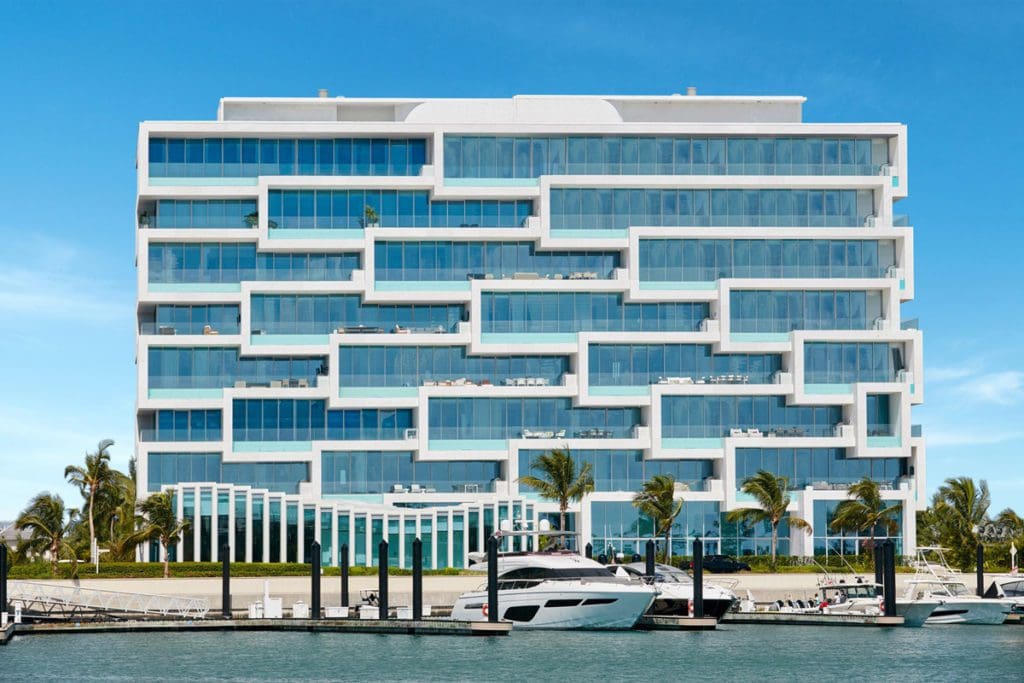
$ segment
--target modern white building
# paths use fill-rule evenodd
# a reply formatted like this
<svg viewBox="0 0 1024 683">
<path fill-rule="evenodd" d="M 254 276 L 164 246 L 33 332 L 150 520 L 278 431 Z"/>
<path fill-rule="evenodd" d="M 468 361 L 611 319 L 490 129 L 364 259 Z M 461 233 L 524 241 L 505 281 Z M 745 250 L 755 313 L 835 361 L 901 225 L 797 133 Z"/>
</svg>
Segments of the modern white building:
<svg viewBox="0 0 1024 683">
<path fill-rule="evenodd" d="M 831 530 L 828 521 L 850 483 L 867 476 L 881 483 L 884 497 L 905 506 L 897 541 L 905 554 L 915 547 L 914 510 L 924 507 L 924 442 L 911 423 L 911 407 L 923 401 L 921 334 L 900 312 L 914 292 L 912 230 L 894 206 L 908 191 L 906 127 L 894 123 L 804 124 L 801 97 L 613 96 L 519 96 L 508 99 L 357 99 L 322 95 L 315 98 L 223 98 L 215 121 L 142 123 L 138 142 L 138 467 L 143 494 L 172 487 L 180 513 L 194 522 L 173 559 L 217 560 L 225 546 L 237 561 L 305 561 L 313 538 L 321 543 L 324 562 L 336 565 L 343 544 L 355 564 L 374 564 L 379 540 L 389 540 L 390 562 L 408 567 L 413 537 L 422 537 L 429 567 L 459 566 L 503 520 L 557 519 L 557 506 L 516 483 L 539 453 L 561 447 L 592 468 L 596 491 L 570 512 L 570 523 L 597 550 L 634 551 L 653 534 L 629 502 L 646 478 L 671 473 L 686 504 L 673 535 L 677 555 L 700 535 L 711 553 L 769 553 L 770 530 L 728 523 L 726 512 L 753 503 L 739 490 L 744 479 L 762 469 L 788 477 L 793 513 L 813 523 L 813 533 L 783 530 L 781 554 L 857 553 L 860 539 Z"/>
</svg>

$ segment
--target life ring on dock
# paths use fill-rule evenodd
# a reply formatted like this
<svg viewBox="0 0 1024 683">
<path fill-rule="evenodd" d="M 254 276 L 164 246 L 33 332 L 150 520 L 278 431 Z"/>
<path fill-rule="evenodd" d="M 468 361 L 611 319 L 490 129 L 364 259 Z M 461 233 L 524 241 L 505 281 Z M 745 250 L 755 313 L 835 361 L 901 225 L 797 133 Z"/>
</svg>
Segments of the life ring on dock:
<svg viewBox="0 0 1024 683">
<path fill-rule="evenodd" d="M 488 616 L 488 605 L 489 604 L 485 603 L 482 606 L 482 613 L 484 617 Z"/>
</svg>

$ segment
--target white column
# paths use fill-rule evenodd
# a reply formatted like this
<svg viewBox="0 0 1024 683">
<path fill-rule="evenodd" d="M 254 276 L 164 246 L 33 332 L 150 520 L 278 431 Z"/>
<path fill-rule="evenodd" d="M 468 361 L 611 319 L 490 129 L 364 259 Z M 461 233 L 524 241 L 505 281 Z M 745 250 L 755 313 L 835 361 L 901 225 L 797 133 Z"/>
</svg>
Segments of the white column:
<svg viewBox="0 0 1024 683">
<path fill-rule="evenodd" d="M 304 548 L 305 544 L 304 533 L 304 508 L 302 503 L 298 502 L 296 506 L 297 508 L 297 562 L 302 563 L 305 561 L 305 557 Z"/>
<path fill-rule="evenodd" d="M 251 563 L 253 559 L 253 504 L 253 493 L 250 488 L 246 493 L 245 516 L 246 514 L 245 545 L 245 562 Z"/>
</svg>

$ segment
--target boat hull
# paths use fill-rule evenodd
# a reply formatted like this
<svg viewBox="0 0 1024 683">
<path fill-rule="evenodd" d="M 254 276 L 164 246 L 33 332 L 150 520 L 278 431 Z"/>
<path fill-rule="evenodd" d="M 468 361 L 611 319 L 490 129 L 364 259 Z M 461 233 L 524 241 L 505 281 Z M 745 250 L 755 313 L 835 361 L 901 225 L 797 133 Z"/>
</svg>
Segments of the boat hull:
<svg viewBox="0 0 1024 683">
<path fill-rule="evenodd" d="M 910 627 L 920 627 L 924 625 L 932 614 L 941 604 L 938 600 L 931 601 L 919 600 L 906 600 L 896 599 L 896 614 L 904 618 L 904 625 Z"/>
<path fill-rule="evenodd" d="M 542 629 L 585 629 L 612 630 L 631 629 L 648 609 L 655 597 L 655 592 L 645 587 L 591 584 L 590 589 L 583 583 L 572 587 L 554 585 L 550 582 L 531 588 L 498 591 L 499 619 L 513 622 L 515 628 Z M 481 591 L 462 594 L 453 607 L 452 618 L 457 620 L 486 621 L 487 592 Z"/>
<path fill-rule="evenodd" d="M 945 601 L 934 610 L 932 614 L 926 621 L 926 625 L 951 624 L 994 625 L 1003 624 L 1012 608 L 1012 604 L 1008 601 L 988 600 L 981 599 L 975 600 L 963 600 L 951 599 Z"/>
</svg>

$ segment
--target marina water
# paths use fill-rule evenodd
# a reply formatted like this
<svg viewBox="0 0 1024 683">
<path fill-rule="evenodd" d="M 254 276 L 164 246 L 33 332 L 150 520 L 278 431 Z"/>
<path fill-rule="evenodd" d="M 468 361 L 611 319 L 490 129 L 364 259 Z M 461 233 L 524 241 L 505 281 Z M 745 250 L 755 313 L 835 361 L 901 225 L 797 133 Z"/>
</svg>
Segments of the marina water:
<svg viewBox="0 0 1024 683">
<path fill-rule="evenodd" d="M 724 625 L 714 632 L 515 632 L 509 637 L 493 638 L 315 633 L 218 632 L 202 633 L 39 635 L 18 637 L 0 651 L 0 681 L 265 680 L 482 681 L 518 680 L 671 681 L 710 677 L 717 681 L 834 680 L 963 681 L 1020 681 L 1024 675 L 1024 626 L 944 626 L 909 629 Z"/>
</svg>

